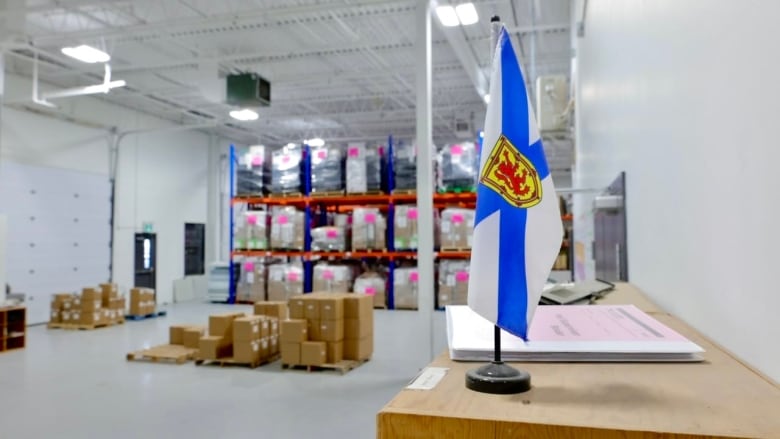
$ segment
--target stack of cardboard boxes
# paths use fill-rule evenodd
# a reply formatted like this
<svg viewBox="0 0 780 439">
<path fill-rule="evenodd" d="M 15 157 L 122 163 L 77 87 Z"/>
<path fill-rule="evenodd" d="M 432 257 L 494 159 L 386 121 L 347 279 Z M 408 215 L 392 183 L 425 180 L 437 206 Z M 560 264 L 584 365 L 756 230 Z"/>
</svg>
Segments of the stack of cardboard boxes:
<svg viewBox="0 0 780 439">
<path fill-rule="evenodd" d="M 444 307 L 448 305 L 463 305 L 467 304 L 467 299 L 469 275 L 469 261 L 455 260 L 443 260 L 439 262 L 438 289 L 438 307 Z"/>
<path fill-rule="evenodd" d="M 154 290 L 146 288 L 133 288 L 130 292 L 130 310 L 129 314 L 135 316 L 143 316 L 155 313 L 155 294 Z"/>
<path fill-rule="evenodd" d="M 368 360 L 373 352 L 373 298 L 369 296 L 344 293 L 314 293 L 290 298 L 289 307 L 290 319 L 281 322 L 281 344 L 282 362 L 287 365 L 320 366 L 339 363 L 343 360 Z"/>
<path fill-rule="evenodd" d="M 209 316 L 208 335 L 201 336 L 199 340 L 199 358 L 203 360 L 213 360 L 228 359 L 233 362 L 254 365 L 259 364 L 271 358 L 279 352 L 279 323 L 278 318 L 264 315 L 253 315 L 249 316 L 234 312 Z M 182 335 L 186 347 L 187 330 L 185 330 Z"/>
<path fill-rule="evenodd" d="M 54 294 L 51 304 L 51 314 L 50 323 L 95 326 L 99 326 L 123 322 L 124 320 L 125 299 L 118 294 L 118 287 L 114 284 L 101 284 L 100 289 L 92 288 L 83 288 L 81 295 L 63 294 Z"/>
<path fill-rule="evenodd" d="M 265 300 L 266 292 L 266 265 L 257 258 L 251 257 L 246 257 L 241 265 L 240 276 L 236 286 L 236 295 L 238 301 L 245 302 L 252 302 Z"/>
<path fill-rule="evenodd" d="M 418 296 L 419 275 L 416 267 L 403 267 L 401 268 L 396 268 L 394 272 L 394 304 L 396 309 L 417 309 Z"/>
<path fill-rule="evenodd" d="M 184 324 L 180 324 L 178 325 L 171 325 L 169 329 L 169 344 L 174 345 L 180 345 L 192 349 L 199 349 L 199 340 L 204 334 L 206 329 L 204 326 Z"/>
<path fill-rule="evenodd" d="M 254 303 L 254 315 L 263 315 L 276 318 L 280 322 L 288 318 L 288 301 L 262 301 Z"/>
<path fill-rule="evenodd" d="M 471 209 L 455 208 L 445 208 L 441 214 L 440 239 L 440 245 L 443 250 L 457 250 L 470 249 L 472 245 L 475 211 Z"/>
<path fill-rule="evenodd" d="M 364 207 L 353 209 L 352 240 L 352 250 L 384 250 L 386 247 L 386 219 L 378 208 Z"/>
</svg>

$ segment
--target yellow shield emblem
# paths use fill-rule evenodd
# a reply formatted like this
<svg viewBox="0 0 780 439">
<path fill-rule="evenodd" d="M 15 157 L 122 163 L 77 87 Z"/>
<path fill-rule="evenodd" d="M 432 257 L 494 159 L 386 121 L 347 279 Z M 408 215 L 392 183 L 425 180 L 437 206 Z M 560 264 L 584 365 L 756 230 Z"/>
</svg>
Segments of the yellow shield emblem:
<svg viewBox="0 0 780 439">
<path fill-rule="evenodd" d="M 497 192 L 509 203 L 519 208 L 529 208 L 541 202 L 542 196 L 542 185 L 538 174 L 531 161 L 521 154 L 517 149 L 505 136 L 501 135 L 486 162 L 480 178 L 480 182 Z"/>
</svg>

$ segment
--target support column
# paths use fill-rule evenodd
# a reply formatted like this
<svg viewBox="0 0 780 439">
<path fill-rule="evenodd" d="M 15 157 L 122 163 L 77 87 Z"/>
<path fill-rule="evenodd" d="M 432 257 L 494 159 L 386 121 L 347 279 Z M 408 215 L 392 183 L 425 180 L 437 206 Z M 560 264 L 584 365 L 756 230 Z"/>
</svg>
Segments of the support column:
<svg viewBox="0 0 780 439">
<path fill-rule="evenodd" d="M 416 81 L 417 97 L 416 108 L 417 178 L 418 238 L 417 262 L 419 275 L 418 292 L 418 312 L 428 333 L 430 346 L 430 358 L 434 358 L 433 335 L 434 283 L 434 227 L 433 194 L 434 187 L 433 170 L 432 109 L 431 5 L 430 0 L 418 0 L 416 15 L 417 36 L 415 49 L 417 65 Z"/>
<path fill-rule="evenodd" d="M 219 260 L 223 256 L 221 251 L 220 226 L 221 226 L 220 217 L 222 210 L 220 207 L 220 162 L 219 139 L 213 132 L 209 137 L 208 154 L 207 193 L 207 209 L 205 239 L 205 263 L 207 268 L 213 262 Z"/>
</svg>

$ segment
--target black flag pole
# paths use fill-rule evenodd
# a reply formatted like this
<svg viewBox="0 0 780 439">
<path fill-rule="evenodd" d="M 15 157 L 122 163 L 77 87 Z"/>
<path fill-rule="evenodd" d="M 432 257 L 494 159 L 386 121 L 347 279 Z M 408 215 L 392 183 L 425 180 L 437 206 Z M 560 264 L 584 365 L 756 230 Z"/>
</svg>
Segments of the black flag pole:
<svg viewBox="0 0 780 439">
<path fill-rule="evenodd" d="M 475 391 L 494 394 L 516 394 L 531 390 L 531 377 L 527 372 L 519 370 L 503 362 L 501 358 L 501 330 L 498 325 L 494 325 L 494 361 L 475 369 L 468 371 L 466 375 L 466 387 Z M 495 53 L 502 25 L 499 16 L 492 16 L 491 21 L 491 40 L 492 46 L 491 51 Z"/>
</svg>

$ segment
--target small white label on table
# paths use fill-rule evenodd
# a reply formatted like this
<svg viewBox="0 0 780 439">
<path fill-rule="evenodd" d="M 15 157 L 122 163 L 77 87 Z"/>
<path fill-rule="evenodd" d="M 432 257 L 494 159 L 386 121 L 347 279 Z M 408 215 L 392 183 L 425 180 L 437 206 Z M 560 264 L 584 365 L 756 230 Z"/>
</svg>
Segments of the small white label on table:
<svg viewBox="0 0 780 439">
<path fill-rule="evenodd" d="M 417 377 L 416 379 L 409 384 L 406 388 L 412 390 L 433 390 L 448 372 L 449 368 L 433 367 L 426 367 Z"/>
</svg>

